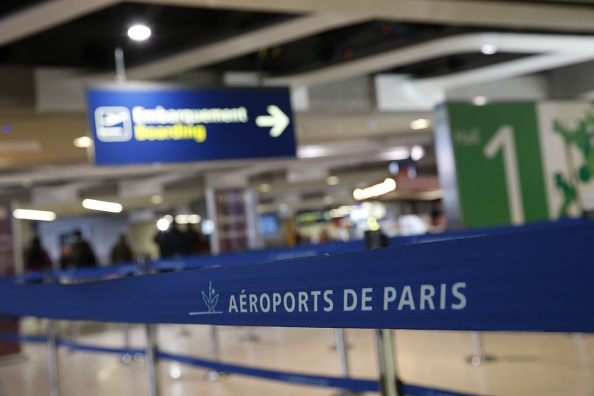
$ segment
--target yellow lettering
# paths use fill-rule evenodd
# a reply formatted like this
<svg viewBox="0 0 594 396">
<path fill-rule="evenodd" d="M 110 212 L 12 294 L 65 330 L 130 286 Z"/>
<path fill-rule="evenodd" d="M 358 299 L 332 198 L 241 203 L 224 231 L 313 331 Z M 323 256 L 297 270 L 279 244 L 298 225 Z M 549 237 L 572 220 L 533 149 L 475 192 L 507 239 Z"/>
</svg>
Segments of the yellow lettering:
<svg viewBox="0 0 594 396">
<path fill-rule="evenodd" d="M 207 132 L 204 125 L 194 125 L 192 126 L 181 124 L 182 123 L 169 126 L 157 126 L 135 125 L 134 128 L 134 133 L 136 140 L 141 141 L 149 140 L 150 141 L 158 140 L 163 141 L 168 140 L 172 140 L 176 141 L 181 140 L 193 140 L 200 144 L 205 141 L 207 137 Z"/>
</svg>

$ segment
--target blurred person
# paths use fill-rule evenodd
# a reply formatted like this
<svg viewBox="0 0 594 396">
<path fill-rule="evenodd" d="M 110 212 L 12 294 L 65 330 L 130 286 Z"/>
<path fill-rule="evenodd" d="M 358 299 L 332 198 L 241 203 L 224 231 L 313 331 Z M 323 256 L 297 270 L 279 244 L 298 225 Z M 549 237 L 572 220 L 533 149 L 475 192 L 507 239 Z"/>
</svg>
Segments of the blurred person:
<svg viewBox="0 0 594 396">
<path fill-rule="evenodd" d="M 198 250 L 199 254 L 209 254 L 211 253 L 210 240 L 209 236 L 204 234 L 200 228 L 198 230 Z"/>
<path fill-rule="evenodd" d="M 200 253 L 199 249 L 200 237 L 199 233 L 193 227 L 189 222 L 186 226 L 186 229 L 184 233 L 185 241 L 184 254 L 189 255 L 198 254 Z"/>
<path fill-rule="evenodd" d="M 154 238 L 154 242 L 159 246 L 160 254 L 160 258 L 166 258 L 183 256 L 185 253 L 187 245 L 185 236 L 179 229 L 176 222 L 174 220 L 166 231 L 158 231 Z"/>
<path fill-rule="evenodd" d="M 289 224 L 288 227 L 288 232 L 287 239 L 288 245 L 292 247 L 301 245 L 303 241 L 303 239 L 301 234 L 294 224 Z"/>
<path fill-rule="evenodd" d="M 121 234 L 118 239 L 117 243 L 113 247 L 111 253 L 111 264 L 126 263 L 131 263 L 134 259 L 134 255 L 128 243 L 126 235 Z"/>
<path fill-rule="evenodd" d="M 210 242 L 208 236 L 202 233 L 202 232 L 199 226 L 197 230 L 192 226 L 193 225 L 188 223 L 184 235 L 186 239 L 186 249 L 185 247 L 186 254 L 196 255 L 197 254 L 210 254 Z"/>
<path fill-rule="evenodd" d="M 323 229 L 320 233 L 318 239 L 320 244 L 321 243 L 326 243 L 330 241 L 330 238 L 328 233 L 327 230 Z"/>
<path fill-rule="evenodd" d="M 72 251 L 70 256 L 69 265 L 74 268 L 89 267 L 93 267 L 97 265 L 97 260 L 94 252 L 90 244 L 84 239 L 81 231 L 76 231 L 74 234 L 75 238 L 75 242 L 72 246 Z"/>
<path fill-rule="evenodd" d="M 40 241 L 39 237 L 35 236 L 31 241 L 29 245 L 26 249 L 25 254 L 24 266 L 26 272 L 33 272 L 48 271 L 52 269 L 52 262 L 47 252 L 43 248 Z"/>
<path fill-rule="evenodd" d="M 444 231 L 446 227 L 446 218 L 443 212 L 442 200 L 432 202 L 431 215 L 431 226 L 434 231 Z"/>
</svg>

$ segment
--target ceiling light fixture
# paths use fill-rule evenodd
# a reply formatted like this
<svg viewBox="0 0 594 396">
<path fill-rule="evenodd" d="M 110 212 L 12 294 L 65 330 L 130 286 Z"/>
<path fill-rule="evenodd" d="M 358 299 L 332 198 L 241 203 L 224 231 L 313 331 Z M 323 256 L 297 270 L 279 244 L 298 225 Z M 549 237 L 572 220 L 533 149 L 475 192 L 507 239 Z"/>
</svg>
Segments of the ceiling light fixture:
<svg viewBox="0 0 594 396">
<path fill-rule="evenodd" d="M 311 158 L 322 157 L 331 153 L 330 152 L 327 147 L 315 145 L 311 145 L 309 146 L 302 146 L 298 148 L 297 153 L 297 158 Z"/>
<path fill-rule="evenodd" d="M 486 97 L 482 96 L 478 96 L 473 98 L 472 103 L 476 106 L 483 106 L 487 104 L 488 103 L 488 99 Z"/>
<path fill-rule="evenodd" d="M 199 215 L 195 214 L 181 214 L 175 216 L 175 220 L 177 224 L 197 224 L 201 221 L 201 217 Z"/>
<path fill-rule="evenodd" d="M 328 185 L 336 185 L 338 184 L 340 180 L 339 177 L 335 176 L 329 176 L 326 181 Z"/>
<path fill-rule="evenodd" d="M 144 25 L 136 25 L 131 27 L 130 27 L 128 31 L 128 35 L 132 40 L 139 41 L 143 41 L 147 39 L 151 36 L 151 29 Z"/>
<path fill-rule="evenodd" d="M 354 190 L 353 194 L 354 200 L 360 201 L 379 196 L 395 190 L 397 185 L 395 180 L 390 178 L 386 178 L 383 182 L 369 187 L 364 189 L 358 189 Z"/>
<path fill-rule="evenodd" d="M 378 158 L 382 160 L 391 161 L 395 161 L 408 159 L 410 155 L 409 149 L 405 147 L 396 147 L 385 151 L 378 154 Z"/>
<path fill-rule="evenodd" d="M 152 203 L 156 205 L 160 204 L 164 202 L 164 199 L 162 195 L 152 195 L 150 199 L 151 203 Z"/>
<path fill-rule="evenodd" d="M 17 219 L 39 221 L 54 221 L 56 218 L 56 213 L 49 211 L 31 210 L 21 209 L 15 209 L 13 212 L 13 217 Z"/>
<path fill-rule="evenodd" d="M 73 143 L 75 147 L 80 148 L 88 148 L 92 146 L 93 146 L 93 142 L 91 138 L 87 136 L 83 136 L 78 138 L 74 139 Z"/>
<path fill-rule="evenodd" d="M 102 201 L 90 199 L 86 199 L 82 201 L 82 206 L 87 209 L 114 213 L 118 213 L 122 212 L 123 208 L 121 204 L 117 203 Z"/>
<path fill-rule="evenodd" d="M 430 121 L 427 119 L 419 119 L 412 121 L 410 124 L 411 129 L 416 130 L 420 130 L 428 128 L 430 125 Z"/>
<path fill-rule="evenodd" d="M 169 228 L 170 224 L 170 223 L 167 219 L 163 218 L 162 218 L 158 220 L 156 225 L 159 230 L 161 231 L 165 231 Z"/>
<path fill-rule="evenodd" d="M 492 55 L 496 53 L 497 53 L 498 50 L 496 46 L 492 44 L 483 44 L 481 48 L 481 53 L 485 55 Z"/>
<path fill-rule="evenodd" d="M 425 151 L 423 147 L 419 145 L 416 145 L 411 148 L 411 159 L 414 161 L 418 161 L 424 157 L 425 153 Z"/>
</svg>

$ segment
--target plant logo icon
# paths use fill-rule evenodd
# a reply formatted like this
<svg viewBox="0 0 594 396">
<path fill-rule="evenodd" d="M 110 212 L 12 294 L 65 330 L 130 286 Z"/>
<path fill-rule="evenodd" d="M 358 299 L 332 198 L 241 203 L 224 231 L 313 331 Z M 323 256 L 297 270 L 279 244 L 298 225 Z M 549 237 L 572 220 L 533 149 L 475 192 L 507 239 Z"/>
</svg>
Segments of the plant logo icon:
<svg viewBox="0 0 594 396">
<path fill-rule="evenodd" d="M 195 312 L 190 312 L 189 315 L 217 314 L 221 314 L 223 311 L 216 311 L 216 307 L 218 303 L 219 299 L 219 295 L 216 291 L 212 286 L 212 281 L 210 281 L 209 284 L 208 292 L 202 291 L 201 292 L 203 300 L 207 308 L 207 311 Z"/>
</svg>

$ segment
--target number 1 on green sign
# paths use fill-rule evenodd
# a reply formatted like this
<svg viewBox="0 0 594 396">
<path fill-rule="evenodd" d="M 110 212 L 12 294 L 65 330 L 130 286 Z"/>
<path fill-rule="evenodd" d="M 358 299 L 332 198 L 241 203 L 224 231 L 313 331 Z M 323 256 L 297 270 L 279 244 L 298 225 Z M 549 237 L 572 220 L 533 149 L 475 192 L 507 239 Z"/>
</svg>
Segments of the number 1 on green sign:
<svg viewBox="0 0 594 396">
<path fill-rule="evenodd" d="M 501 149 L 503 152 L 503 162 L 507 188 L 507 194 L 510 211 L 510 215 L 512 224 L 522 224 L 524 221 L 524 211 L 520 183 L 520 178 L 517 158 L 517 154 L 514 136 L 514 130 L 512 126 L 508 125 L 504 125 L 498 130 L 485 146 L 483 152 L 488 159 L 493 159 Z"/>
</svg>

